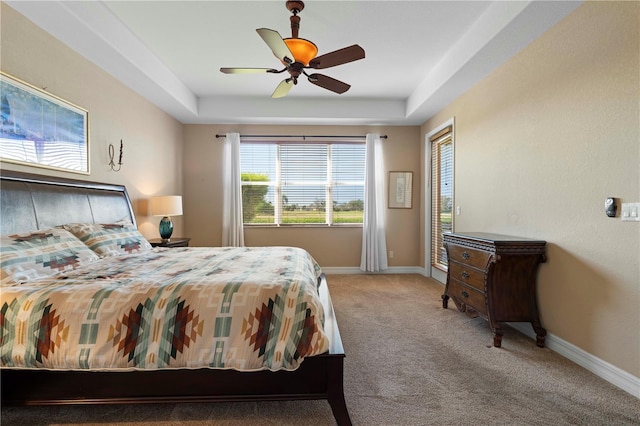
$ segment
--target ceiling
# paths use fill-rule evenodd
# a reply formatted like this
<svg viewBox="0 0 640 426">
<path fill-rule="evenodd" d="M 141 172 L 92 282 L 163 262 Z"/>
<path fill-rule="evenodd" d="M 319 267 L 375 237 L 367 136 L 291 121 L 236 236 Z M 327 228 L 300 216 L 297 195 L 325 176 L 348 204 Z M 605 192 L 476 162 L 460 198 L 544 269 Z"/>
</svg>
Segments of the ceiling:
<svg viewBox="0 0 640 426">
<path fill-rule="evenodd" d="M 320 55 L 357 43 L 366 51 L 366 59 L 318 71 L 352 85 L 350 90 L 340 95 L 313 85 L 302 77 L 285 98 L 272 99 L 270 95 L 286 74 L 227 75 L 218 70 L 223 67 L 283 68 L 255 30 L 262 27 L 277 30 L 284 38 L 292 35 L 285 0 L 271 1 L 34 1 L 5 0 L 8 4 L 48 32 L 183 123 L 419 125 L 489 73 L 576 8 L 581 2 L 575 1 L 337 1 L 307 0 L 302 12 L 299 37 L 311 40 L 318 46 Z"/>
</svg>

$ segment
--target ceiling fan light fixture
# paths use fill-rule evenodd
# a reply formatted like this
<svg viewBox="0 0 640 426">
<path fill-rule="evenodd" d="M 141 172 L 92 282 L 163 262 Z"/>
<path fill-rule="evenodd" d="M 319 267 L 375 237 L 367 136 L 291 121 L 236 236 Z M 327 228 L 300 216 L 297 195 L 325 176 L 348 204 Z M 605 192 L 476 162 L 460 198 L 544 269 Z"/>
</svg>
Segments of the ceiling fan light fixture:
<svg viewBox="0 0 640 426">
<path fill-rule="evenodd" d="M 312 42 L 305 39 L 297 38 L 285 38 L 284 41 L 287 46 L 293 55 L 295 61 L 301 63 L 306 67 L 312 59 L 316 57 L 318 50 L 317 46 Z"/>
<path fill-rule="evenodd" d="M 311 83 L 319 87 L 341 94 L 347 91 L 351 85 L 322 74 L 310 74 L 305 73 L 305 68 L 324 69 L 360 60 L 366 56 L 363 48 L 356 44 L 318 56 L 318 48 L 313 42 L 298 37 L 300 24 L 300 19 L 298 15 L 304 7 L 304 2 L 299 0 L 290 0 L 285 2 L 287 9 L 293 14 L 290 18 L 292 38 L 282 38 L 277 31 L 266 28 L 259 28 L 255 30 L 271 50 L 274 55 L 285 67 L 280 70 L 268 68 L 220 68 L 221 72 L 228 74 L 267 73 L 280 73 L 287 71 L 291 77 L 283 79 L 271 96 L 273 98 L 280 98 L 285 96 L 293 86 L 297 84 L 298 78 L 302 75 L 306 76 Z"/>
</svg>

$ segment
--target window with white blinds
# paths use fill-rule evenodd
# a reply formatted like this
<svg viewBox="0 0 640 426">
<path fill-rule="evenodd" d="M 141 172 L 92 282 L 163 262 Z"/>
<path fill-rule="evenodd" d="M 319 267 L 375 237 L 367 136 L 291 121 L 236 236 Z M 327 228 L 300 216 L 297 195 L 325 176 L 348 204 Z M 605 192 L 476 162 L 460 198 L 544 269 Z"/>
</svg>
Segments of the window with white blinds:
<svg viewBox="0 0 640 426">
<path fill-rule="evenodd" d="M 446 252 L 443 243 L 443 234 L 452 232 L 453 228 L 453 166 L 452 126 L 448 126 L 430 138 L 431 146 L 431 181 L 432 185 L 431 192 L 432 196 L 431 229 L 431 250 L 432 256 L 431 263 L 433 267 L 446 271 L 448 262 Z"/>
<path fill-rule="evenodd" d="M 365 161 L 366 145 L 362 143 L 243 143 L 240 148 L 240 152 L 243 210 L 243 223 L 248 224 L 326 224 L 363 224 Z"/>
</svg>

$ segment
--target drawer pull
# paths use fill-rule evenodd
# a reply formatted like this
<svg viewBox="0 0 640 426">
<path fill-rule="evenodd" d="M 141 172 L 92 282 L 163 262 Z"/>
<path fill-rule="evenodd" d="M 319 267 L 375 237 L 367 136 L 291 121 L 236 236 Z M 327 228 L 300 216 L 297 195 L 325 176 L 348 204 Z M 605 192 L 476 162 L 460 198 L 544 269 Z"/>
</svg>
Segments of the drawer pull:
<svg viewBox="0 0 640 426">
<path fill-rule="evenodd" d="M 462 271 L 461 275 L 463 279 L 467 279 L 471 276 L 465 271 Z"/>
<path fill-rule="evenodd" d="M 469 260 L 470 256 L 468 252 L 467 253 L 466 251 L 462 253 L 462 257 L 466 260 Z"/>
<path fill-rule="evenodd" d="M 464 298 L 468 298 L 469 296 L 469 295 L 466 291 L 462 291 L 461 294 Z"/>
</svg>

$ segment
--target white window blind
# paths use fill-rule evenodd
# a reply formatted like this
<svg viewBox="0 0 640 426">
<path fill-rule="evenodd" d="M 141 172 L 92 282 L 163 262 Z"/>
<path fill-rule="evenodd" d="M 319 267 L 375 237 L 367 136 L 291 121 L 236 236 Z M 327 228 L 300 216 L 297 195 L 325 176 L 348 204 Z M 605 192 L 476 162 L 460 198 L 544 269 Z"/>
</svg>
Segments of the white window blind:
<svg viewBox="0 0 640 426">
<path fill-rule="evenodd" d="M 431 262 L 433 267 L 446 271 L 448 262 L 446 251 L 443 245 L 443 234 L 452 232 L 453 226 L 453 159 L 452 126 L 448 126 L 430 138 L 431 146 L 431 158 L 432 164 L 431 171 L 432 193 L 431 231 L 432 257 Z"/>
<path fill-rule="evenodd" d="M 359 143 L 274 143 L 242 143 L 240 155 L 241 161 L 241 176 L 243 191 L 243 219 L 245 224 L 327 224 L 362 223 L 363 219 L 364 200 L 365 144 Z"/>
</svg>

